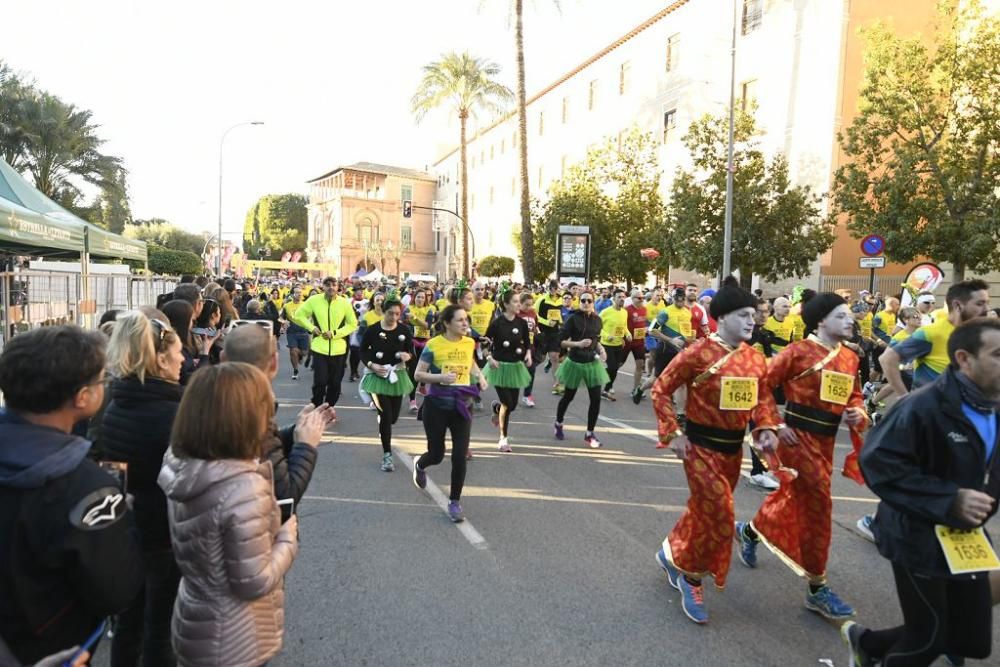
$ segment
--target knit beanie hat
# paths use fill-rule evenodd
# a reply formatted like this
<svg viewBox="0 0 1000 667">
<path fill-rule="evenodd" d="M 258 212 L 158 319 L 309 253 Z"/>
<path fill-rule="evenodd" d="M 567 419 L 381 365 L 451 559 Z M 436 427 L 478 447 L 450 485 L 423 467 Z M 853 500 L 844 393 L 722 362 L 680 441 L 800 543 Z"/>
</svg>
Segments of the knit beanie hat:
<svg viewBox="0 0 1000 667">
<path fill-rule="evenodd" d="M 801 315 L 807 332 L 813 332 L 817 329 L 819 322 L 825 318 L 835 309 L 839 306 L 847 303 L 843 297 L 831 292 L 825 292 L 816 295 L 803 305 Z"/>
<path fill-rule="evenodd" d="M 757 298 L 747 291 L 741 288 L 734 277 L 730 276 L 723 281 L 722 287 L 716 293 L 709 305 L 709 313 L 713 319 L 718 320 L 722 317 L 737 310 L 748 307 L 756 308 Z"/>
</svg>

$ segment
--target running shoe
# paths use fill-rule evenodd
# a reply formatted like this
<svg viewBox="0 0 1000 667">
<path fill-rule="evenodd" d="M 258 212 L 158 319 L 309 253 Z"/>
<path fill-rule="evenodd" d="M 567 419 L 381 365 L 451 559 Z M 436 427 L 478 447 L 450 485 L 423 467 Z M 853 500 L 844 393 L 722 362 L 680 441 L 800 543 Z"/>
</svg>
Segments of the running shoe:
<svg viewBox="0 0 1000 667">
<path fill-rule="evenodd" d="M 814 593 L 809 593 L 806 598 L 805 606 L 808 610 L 813 611 L 831 620 L 840 620 L 853 617 L 856 611 L 842 600 L 828 587 L 828 586 L 824 585 Z"/>
<path fill-rule="evenodd" d="M 657 564 L 664 570 L 668 577 L 668 580 L 671 586 L 679 590 L 680 590 L 678 582 L 680 575 L 679 571 L 671 564 L 667 558 L 663 547 L 661 546 L 656 555 Z"/>
<path fill-rule="evenodd" d="M 458 523 L 464 521 L 464 513 L 458 501 L 450 501 L 447 508 L 448 515 L 453 522 Z"/>
<path fill-rule="evenodd" d="M 615 393 L 613 389 L 609 390 L 602 390 L 601 394 L 603 398 L 604 398 L 612 402 L 616 401 Z"/>
<path fill-rule="evenodd" d="M 944 657 L 946 664 L 950 665 L 954 667 L 960 667 L 965 665 L 965 658 L 961 656 L 955 655 L 950 655 L 946 654 Z"/>
<path fill-rule="evenodd" d="M 747 523 L 738 521 L 734 524 L 736 532 L 734 537 L 739 546 L 738 555 L 741 562 L 748 568 L 755 568 L 757 563 L 756 549 L 757 545 L 757 541 L 748 537 L 745 531 Z"/>
<path fill-rule="evenodd" d="M 292 380 L 295 381 L 299 380 L 299 373 L 298 369 L 294 369 L 292 375 Z"/>
<path fill-rule="evenodd" d="M 640 387 L 636 387 L 631 393 L 631 397 L 634 404 L 639 405 L 643 398 L 644 392 Z"/>
<path fill-rule="evenodd" d="M 465 457 L 466 461 L 472 460 L 473 458 L 473 453 L 471 449 L 471 445 L 470 445 L 466 452 Z"/>
<path fill-rule="evenodd" d="M 584 441 L 590 448 L 596 449 L 601 447 L 602 443 L 598 440 L 593 432 L 589 432 L 585 434 Z"/>
<path fill-rule="evenodd" d="M 558 422 L 554 422 L 553 426 L 554 430 L 554 436 L 556 439 L 561 441 L 565 439 L 565 436 L 563 430 L 563 424 Z"/>
<path fill-rule="evenodd" d="M 553 386 L 552 393 L 554 395 L 562 395 L 565 389 L 563 385 L 557 383 Z"/>
<path fill-rule="evenodd" d="M 508 441 L 508 437 L 501 437 L 498 443 L 498 451 L 505 453 L 511 453 L 512 449 Z"/>
<path fill-rule="evenodd" d="M 543 367 L 543 372 L 547 374 L 550 370 L 552 365 L 551 360 L 552 359 L 547 359 Z"/>
<path fill-rule="evenodd" d="M 474 402 L 474 410 L 480 412 L 483 410 L 483 404 L 481 399 L 475 399 Z"/>
<path fill-rule="evenodd" d="M 865 514 L 856 523 L 857 530 L 864 538 L 873 543 L 876 541 L 872 529 L 873 515 Z"/>
<path fill-rule="evenodd" d="M 847 644 L 850 652 L 849 667 L 874 667 L 877 663 L 861 648 L 861 637 L 868 629 L 852 621 L 848 621 L 842 625 L 840 631 L 842 637 Z"/>
<path fill-rule="evenodd" d="M 536 405 L 534 400 L 532 396 L 529 395 L 522 398 L 522 402 L 526 407 L 530 408 L 534 408 Z"/>
<path fill-rule="evenodd" d="M 381 470 L 384 472 L 394 472 L 394 466 L 393 458 L 391 453 L 384 453 L 382 459 Z"/>
<path fill-rule="evenodd" d="M 681 603 L 684 614 L 692 621 L 698 624 L 704 624 L 708 622 L 708 615 L 705 608 L 703 596 L 704 590 L 701 584 L 695 585 L 691 584 L 684 576 L 677 577 L 677 587 L 681 594 Z"/>
<path fill-rule="evenodd" d="M 749 484 L 768 491 L 774 491 L 780 487 L 780 482 L 769 472 L 754 474 L 749 476 Z"/>
<path fill-rule="evenodd" d="M 349 379 L 349 382 L 352 383 L 356 382 L 358 378 L 356 377 L 358 376 L 351 375 Z"/>
<path fill-rule="evenodd" d="M 416 487 L 420 489 L 426 489 L 427 478 L 426 473 L 423 469 L 421 469 L 417 463 L 417 459 L 415 459 L 413 469 L 413 481 Z"/>
<path fill-rule="evenodd" d="M 411 399 L 409 402 L 409 412 L 412 413 L 416 413 L 418 410 L 418 406 L 416 400 Z"/>
<path fill-rule="evenodd" d="M 499 427 L 499 413 L 501 405 L 499 401 L 495 400 L 491 404 L 492 415 L 491 416 L 491 422 L 494 427 Z"/>
</svg>

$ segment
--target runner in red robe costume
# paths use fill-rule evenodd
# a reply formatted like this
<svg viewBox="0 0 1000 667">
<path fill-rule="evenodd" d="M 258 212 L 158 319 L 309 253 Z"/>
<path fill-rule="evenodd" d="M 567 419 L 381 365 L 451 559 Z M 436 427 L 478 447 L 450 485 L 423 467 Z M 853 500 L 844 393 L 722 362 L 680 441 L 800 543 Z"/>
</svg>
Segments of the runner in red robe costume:
<svg viewBox="0 0 1000 667">
<path fill-rule="evenodd" d="M 675 587 L 682 591 L 682 608 L 689 618 L 698 623 L 706 622 L 701 581 L 704 576 L 712 576 L 718 589 L 724 586 L 731 561 L 734 526 L 733 490 L 740 476 L 743 444 L 748 424 L 752 418 L 756 425 L 755 434 L 766 433 L 762 438 L 773 447 L 777 440 L 774 432 L 779 422 L 771 391 L 764 384 L 768 364 L 763 354 L 746 344 L 752 334 L 755 298 L 746 291 L 730 285 L 722 288 L 711 305 L 713 317 L 719 321 L 719 331 L 694 343 L 675 357 L 654 383 L 652 394 L 661 446 L 668 444 L 683 460 L 690 491 L 687 509 L 663 543 L 657 559 Z M 672 400 L 673 393 L 681 386 L 688 386 L 687 419 L 684 431 L 680 430 Z"/>
<path fill-rule="evenodd" d="M 806 339 L 792 343 L 772 360 L 765 380 L 769 390 L 782 386 L 786 397 L 785 426 L 779 429 L 778 455 L 782 464 L 796 470 L 798 476 L 767 497 L 752 522 L 737 537 L 741 544 L 741 560 L 751 568 L 757 563 L 754 550 L 757 537 L 796 573 L 807 578 L 810 586 L 806 607 L 833 620 L 853 616 L 853 610 L 826 587 L 826 569 L 831 537 L 831 482 L 835 441 L 843 415 L 852 428 L 860 431 L 868 424 L 857 375 L 859 363 L 857 354 L 840 343 L 850 336 L 850 313 L 844 300 L 833 294 L 820 294 L 804 306 L 803 315 L 809 329 L 820 329 Z"/>
</svg>

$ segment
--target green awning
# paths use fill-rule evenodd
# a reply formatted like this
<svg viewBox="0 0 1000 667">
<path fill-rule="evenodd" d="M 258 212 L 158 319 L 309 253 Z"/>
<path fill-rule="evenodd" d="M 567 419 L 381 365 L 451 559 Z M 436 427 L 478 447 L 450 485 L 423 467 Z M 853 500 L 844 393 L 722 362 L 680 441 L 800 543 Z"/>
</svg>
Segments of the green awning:
<svg viewBox="0 0 1000 667">
<path fill-rule="evenodd" d="M 0 249 L 27 254 L 50 254 L 54 250 L 75 250 L 77 256 L 87 248 L 92 257 L 107 257 L 145 261 L 147 257 L 146 242 L 129 239 L 91 224 L 68 211 L 47 197 L 29 183 L 4 160 L 0 158 L 0 205 L 9 209 L 5 216 L 0 208 Z M 18 243 L 8 246 L 7 237 L 13 234 L 17 235 Z M 13 209 L 21 212 L 15 215 Z"/>
</svg>

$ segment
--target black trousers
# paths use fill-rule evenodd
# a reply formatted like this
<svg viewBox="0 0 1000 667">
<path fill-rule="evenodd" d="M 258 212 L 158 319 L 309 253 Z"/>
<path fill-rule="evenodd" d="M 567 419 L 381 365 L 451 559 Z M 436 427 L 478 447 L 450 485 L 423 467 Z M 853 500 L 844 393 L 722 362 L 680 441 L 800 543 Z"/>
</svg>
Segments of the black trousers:
<svg viewBox="0 0 1000 667">
<path fill-rule="evenodd" d="M 428 449 L 415 463 L 422 469 L 439 464 L 443 461 L 445 452 L 445 435 L 450 431 L 452 442 L 452 459 L 450 499 L 456 502 L 460 500 L 466 474 L 466 454 L 468 450 L 471 430 L 471 421 L 464 418 L 454 409 L 448 410 L 437 407 L 432 399 L 423 401 L 422 420 L 427 440 Z"/>
<path fill-rule="evenodd" d="M 393 396 L 371 395 L 377 411 L 377 419 L 379 428 L 379 432 L 383 453 L 391 453 L 391 449 L 392 427 L 398 419 L 400 412 L 402 401 L 402 396 Z"/>
<path fill-rule="evenodd" d="M 358 377 L 358 369 L 360 362 L 360 346 L 349 346 L 349 369 L 351 378 Z"/>
<path fill-rule="evenodd" d="M 347 354 L 343 354 L 331 356 L 313 352 L 313 370 L 312 403 L 317 406 L 321 405 L 324 401 L 331 406 L 335 405 L 339 399 L 341 392 L 341 385 L 346 366 Z"/>
<path fill-rule="evenodd" d="M 410 361 L 406 365 L 406 369 L 410 376 L 411 380 L 413 380 L 413 389 L 409 395 L 410 401 L 415 400 L 416 393 L 418 384 L 415 379 L 415 373 L 417 365 L 419 361 L 419 354 L 415 353 L 411 357 Z"/>
<path fill-rule="evenodd" d="M 144 551 L 145 585 L 131 605 L 116 617 L 115 632 L 112 640 L 110 664 L 114 667 L 169 667 L 176 664 L 171 642 L 171 618 L 181 576 L 171 549 L 160 549 L 153 551 Z"/>
<path fill-rule="evenodd" d="M 869 630 L 861 637 L 861 647 L 873 658 L 880 661 L 883 667 L 921 667 L 932 664 L 939 655 L 946 654 L 981 659 L 988 657 L 991 651 L 992 610 L 990 581 L 986 573 L 979 574 L 976 580 L 952 580 L 919 576 L 893 562 L 893 569 L 904 625 L 885 630 Z"/>
<path fill-rule="evenodd" d="M 604 346 L 607 360 L 606 365 L 609 377 L 609 381 L 605 386 L 605 390 L 610 391 L 613 387 L 619 369 L 627 357 L 624 345 L 619 346 Z"/>
<path fill-rule="evenodd" d="M 499 424 L 501 437 L 507 437 L 510 418 L 511 414 L 517 407 L 520 390 L 517 388 L 511 388 L 495 387 L 501 406 L 499 417 L 500 421 Z"/>
<path fill-rule="evenodd" d="M 601 399 L 601 385 L 597 385 L 587 388 L 590 401 L 588 411 L 587 431 L 593 432 L 599 415 Z M 566 388 L 558 404 L 556 421 L 562 424 L 569 405 L 575 397 L 578 389 L 572 389 Z"/>
</svg>

